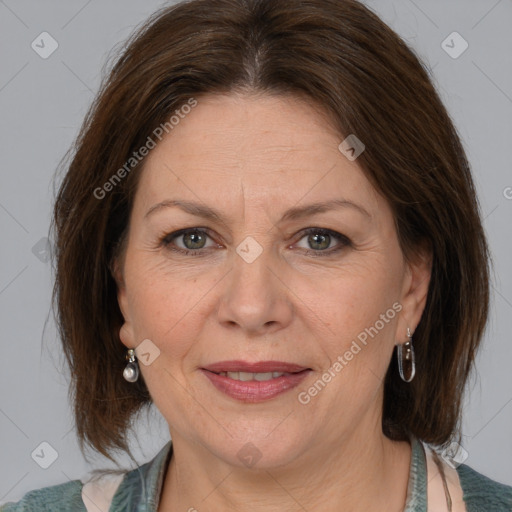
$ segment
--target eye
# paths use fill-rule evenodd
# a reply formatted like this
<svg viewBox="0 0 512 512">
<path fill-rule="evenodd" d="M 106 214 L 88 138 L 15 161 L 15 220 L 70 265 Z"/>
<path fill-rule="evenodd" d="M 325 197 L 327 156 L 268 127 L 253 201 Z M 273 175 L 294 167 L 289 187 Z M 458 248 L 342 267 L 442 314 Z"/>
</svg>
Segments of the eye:
<svg viewBox="0 0 512 512">
<path fill-rule="evenodd" d="M 206 250 L 200 251 L 203 249 L 209 249 L 213 245 L 207 246 L 207 241 L 212 238 L 208 234 L 207 230 L 199 228 L 187 228 L 166 235 L 161 239 L 161 244 L 173 251 L 188 255 L 198 255 L 202 252 L 206 254 Z"/>
<path fill-rule="evenodd" d="M 305 240 L 308 245 L 306 248 L 306 253 L 316 256 L 326 256 L 342 250 L 344 247 L 352 245 L 350 241 L 345 235 L 331 230 L 320 228 L 309 228 L 303 232 L 303 236 L 300 240 Z M 337 244 L 332 247 L 332 242 L 338 242 Z"/>
<path fill-rule="evenodd" d="M 214 242 L 207 229 L 203 228 L 186 228 L 163 236 L 160 241 L 161 245 L 174 252 L 186 255 L 199 256 L 208 254 L 211 247 L 221 247 Z M 314 256 L 327 256 L 340 251 L 347 246 L 351 246 L 351 242 L 346 236 L 331 230 L 320 228 L 309 228 L 302 232 L 303 236 L 299 241 L 306 240 L 306 254 Z M 209 239 L 212 243 L 207 245 Z"/>
</svg>

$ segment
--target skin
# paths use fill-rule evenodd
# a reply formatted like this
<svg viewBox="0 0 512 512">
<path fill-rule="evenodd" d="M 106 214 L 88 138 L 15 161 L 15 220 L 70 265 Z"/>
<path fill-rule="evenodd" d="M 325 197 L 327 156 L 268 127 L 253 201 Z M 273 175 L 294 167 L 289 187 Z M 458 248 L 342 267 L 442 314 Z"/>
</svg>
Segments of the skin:
<svg viewBox="0 0 512 512">
<path fill-rule="evenodd" d="M 148 155 L 132 208 L 126 252 L 117 264 L 118 299 L 125 321 L 119 336 L 126 347 L 134 348 L 148 338 L 161 352 L 151 365 L 139 367 L 155 404 L 168 423 L 174 451 L 166 474 L 158 511 L 242 511 L 298 510 L 349 511 L 377 510 L 401 511 L 405 505 L 411 452 L 409 443 L 391 441 L 381 432 L 383 381 L 395 344 L 407 341 L 406 328 L 414 332 L 425 306 L 431 267 L 430 254 L 419 253 L 414 262 L 406 262 L 400 249 L 390 207 L 367 180 L 356 160 L 351 162 L 337 149 L 342 139 L 318 109 L 296 97 L 232 94 L 200 97 L 197 105 Z M 243 403 L 220 393 L 198 369 L 210 363 L 232 359 L 289 361 L 314 370 L 297 388 L 261 403 Z M 365 329 L 373 325 L 396 302 L 402 308 L 307 405 L 299 402 L 297 393 L 308 390 Z M 289 221 L 280 220 L 288 208 L 339 198 L 357 204 L 367 212 L 347 206 Z M 151 206 L 168 199 L 190 200 L 219 210 L 223 221 L 199 218 L 176 207 L 161 208 L 144 217 Z M 208 236 L 199 242 L 180 236 L 165 246 L 160 239 L 183 228 L 208 228 Z M 248 235 L 259 243 L 263 253 L 249 264 L 235 250 Z M 303 233 L 306 228 L 324 228 L 345 235 L 351 242 L 322 241 Z M 262 456 L 254 466 L 246 467 L 236 454 L 250 441 Z M 196 255 L 184 255 L 170 249 L 174 248 L 196 248 Z M 325 250 L 339 248 L 326 256 Z"/>
</svg>

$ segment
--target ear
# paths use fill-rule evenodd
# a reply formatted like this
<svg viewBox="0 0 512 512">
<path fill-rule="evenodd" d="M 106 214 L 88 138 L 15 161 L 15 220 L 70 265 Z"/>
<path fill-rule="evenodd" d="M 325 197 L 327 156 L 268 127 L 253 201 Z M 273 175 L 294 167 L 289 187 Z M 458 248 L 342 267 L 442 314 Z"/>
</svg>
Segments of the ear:
<svg viewBox="0 0 512 512">
<path fill-rule="evenodd" d="M 407 335 L 407 327 L 413 334 L 420 321 L 426 304 L 430 282 L 432 269 L 432 252 L 430 244 L 424 243 L 416 250 L 412 261 L 406 261 L 406 268 L 403 283 L 401 300 L 402 308 L 397 326 L 397 342 L 404 342 L 408 340 Z"/>
<path fill-rule="evenodd" d="M 116 283 L 118 304 L 123 317 L 124 321 L 119 333 L 121 341 L 127 348 L 135 348 L 135 334 L 132 322 L 126 285 L 122 268 L 122 264 L 118 258 L 115 258 L 110 267 L 111 273 Z"/>
</svg>

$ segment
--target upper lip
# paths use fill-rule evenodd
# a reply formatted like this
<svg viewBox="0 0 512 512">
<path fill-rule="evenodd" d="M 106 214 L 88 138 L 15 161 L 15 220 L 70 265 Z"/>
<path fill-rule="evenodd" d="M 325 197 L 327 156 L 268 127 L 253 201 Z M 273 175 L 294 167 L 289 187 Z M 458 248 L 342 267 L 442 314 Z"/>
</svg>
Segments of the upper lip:
<svg viewBox="0 0 512 512">
<path fill-rule="evenodd" d="M 268 361 L 250 362 L 238 360 L 216 362 L 202 368 L 215 373 L 224 372 L 242 372 L 255 373 L 278 372 L 296 373 L 310 368 L 303 366 L 297 364 L 279 361 Z"/>
</svg>

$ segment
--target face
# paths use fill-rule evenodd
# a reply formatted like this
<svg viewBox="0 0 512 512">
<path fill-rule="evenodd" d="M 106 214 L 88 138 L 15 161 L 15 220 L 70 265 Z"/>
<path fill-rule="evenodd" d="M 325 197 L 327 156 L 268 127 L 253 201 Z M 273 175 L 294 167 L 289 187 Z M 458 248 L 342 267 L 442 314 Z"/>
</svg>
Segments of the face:
<svg viewBox="0 0 512 512">
<path fill-rule="evenodd" d="M 257 454 L 259 467 L 272 467 L 331 450 L 356 435 L 381 435 L 383 381 L 395 344 L 405 342 L 407 326 L 414 330 L 424 309 L 430 270 L 424 257 L 413 264 L 405 261 L 398 242 L 391 209 L 366 178 L 356 160 L 351 161 L 337 148 L 342 140 L 320 112 L 295 97 L 203 96 L 195 107 L 148 155 L 134 201 L 126 250 L 118 275 L 118 300 L 125 320 L 119 336 L 126 347 L 135 348 L 148 339 L 140 370 L 156 406 L 168 422 L 171 436 L 233 465 L 242 466 L 244 453 Z M 243 374 L 219 374 L 240 369 Z"/>
</svg>

